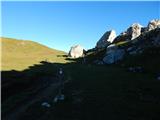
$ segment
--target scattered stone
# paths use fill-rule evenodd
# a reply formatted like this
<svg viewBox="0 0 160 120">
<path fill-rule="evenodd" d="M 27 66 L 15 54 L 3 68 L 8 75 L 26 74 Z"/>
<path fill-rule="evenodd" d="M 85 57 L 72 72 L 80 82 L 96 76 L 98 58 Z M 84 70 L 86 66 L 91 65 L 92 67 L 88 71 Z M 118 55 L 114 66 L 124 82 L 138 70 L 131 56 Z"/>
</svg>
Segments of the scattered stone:
<svg viewBox="0 0 160 120">
<path fill-rule="evenodd" d="M 61 101 L 65 99 L 63 98 L 65 98 L 63 94 L 62 93 L 59 97 L 59 101 L 60 99 Z"/>
<path fill-rule="evenodd" d="M 78 45 L 74 46 L 72 46 L 69 52 L 68 56 L 74 58 L 79 58 L 79 57 L 83 56 L 85 50 L 84 50 L 82 46 Z"/>
<path fill-rule="evenodd" d="M 58 101 L 58 97 L 56 96 L 54 99 L 54 103 L 56 103 Z"/>
<path fill-rule="evenodd" d="M 58 95 L 54 98 L 54 103 L 58 102 L 59 100 L 62 101 L 65 99 L 65 96 L 62 94 Z"/>
<path fill-rule="evenodd" d="M 109 31 L 107 31 L 100 39 L 97 43 L 96 46 L 96 48 L 102 48 L 106 47 L 111 43 L 113 42 L 116 37 L 116 32 L 113 30 Z"/>
<path fill-rule="evenodd" d="M 41 105 L 48 108 L 52 106 L 48 103 L 46 102 L 45 102 L 44 101 Z"/>
</svg>

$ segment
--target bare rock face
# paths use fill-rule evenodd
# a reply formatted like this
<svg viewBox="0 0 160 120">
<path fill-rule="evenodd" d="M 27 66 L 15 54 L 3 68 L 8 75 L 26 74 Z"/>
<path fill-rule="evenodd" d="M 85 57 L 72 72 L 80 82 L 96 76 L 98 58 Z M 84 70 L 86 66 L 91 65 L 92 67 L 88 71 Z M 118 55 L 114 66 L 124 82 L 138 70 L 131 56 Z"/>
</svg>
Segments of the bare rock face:
<svg viewBox="0 0 160 120">
<path fill-rule="evenodd" d="M 111 43 L 113 42 L 116 37 L 116 32 L 113 30 L 109 31 L 107 31 L 101 38 L 97 43 L 96 46 L 96 48 L 103 48 L 107 46 Z"/>
<path fill-rule="evenodd" d="M 127 41 L 132 40 L 136 38 L 141 35 L 141 33 L 142 29 L 141 31 L 142 25 L 138 24 L 139 23 L 135 23 L 131 25 L 127 30 L 128 31 L 123 32 L 118 36 L 115 38 L 113 42 L 115 43 L 123 41 Z"/>
<path fill-rule="evenodd" d="M 147 29 L 148 31 L 158 28 L 160 28 L 160 20 L 156 19 L 152 20 L 148 23 Z"/>
<path fill-rule="evenodd" d="M 117 46 L 113 44 L 109 46 L 108 45 L 105 57 L 103 58 L 103 62 L 107 64 L 111 64 L 116 62 L 122 59 L 123 59 L 125 53 L 124 49 L 119 49 L 118 46 Z"/>
<path fill-rule="evenodd" d="M 78 58 L 82 56 L 84 51 L 83 47 L 79 45 L 75 45 L 77 46 L 72 46 L 70 50 L 68 55 L 70 56 L 68 57 L 77 58 Z"/>
<path fill-rule="evenodd" d="M 132 40 L 138 37 L 141 33 L 141 31 L 142 25 L 138 24 L 139 23 L 136 23 L 132 24 L 132 25 L 129 29 L 128 27 L 127 33 L 131 36 L 131 40 Z"/>
<path fill-rule="evenodd" d="M 128 32 L 124 32 L 122 33 L 115 38 L 113 42 L 114 43 L 116 43 L 124 41 L 129 41 L 131 37 L 126 33 Z"/>
</svg>

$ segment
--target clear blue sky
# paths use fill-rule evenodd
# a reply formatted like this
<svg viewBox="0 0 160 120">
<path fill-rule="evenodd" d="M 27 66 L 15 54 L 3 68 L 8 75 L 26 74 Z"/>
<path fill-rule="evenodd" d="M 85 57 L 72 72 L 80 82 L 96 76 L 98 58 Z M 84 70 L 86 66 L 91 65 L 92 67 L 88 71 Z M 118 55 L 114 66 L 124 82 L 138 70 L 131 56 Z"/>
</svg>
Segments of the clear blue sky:
<svg viewBox="0 0 160 120">
<path fill-rule="evenodd" d="M 160 2 L 116 2 L 85 2 L 87 1 L 81 2 L 55 2 L 2 2 L 2 36 L 7 37 L 20 39 L 31 40 L 41 43 L 52 48 L 62 50 L 67 52 L 72 45 L 81 44 L 85 49 L 93 48 L 96 44 L 96 43 L 105 32 L 112 29 L 116 30 L 116 33 L 119 34 L 125 30 L 133 23 L 138 22 L 144 26 L 146 26 L 150 20 L 155 19 L 160 19 Z"/>
</svg>

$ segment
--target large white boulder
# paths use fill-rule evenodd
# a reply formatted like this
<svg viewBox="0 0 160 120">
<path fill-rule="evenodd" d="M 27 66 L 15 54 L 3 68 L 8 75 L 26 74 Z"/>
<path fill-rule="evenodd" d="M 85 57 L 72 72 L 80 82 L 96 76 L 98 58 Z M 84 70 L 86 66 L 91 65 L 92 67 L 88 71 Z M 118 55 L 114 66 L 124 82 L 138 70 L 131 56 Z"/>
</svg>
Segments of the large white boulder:
<svg viewBox="0 0 160 120">
<path fill-rule="evenodd" d="M 116 32 L 113 30 L 109 31 L 107 31 L 100 39 L 97 43 L 96 46 L 96 48 L 103 48 L 107 46 L 111 43 L 113 42 L 116 37 Z"/>
<path fill-rule="evenodd" d="M 147 29 L 148 31 L 152 30 L 156 28 L 160 28 L 160 20 L 156 19 L 152 20 L 148 23 Z"/>
<path fill-rule="evenodd" d="M 115 45 L 113 44 L 107 47 L 106 56 L 103 58 L 103 62 L 107 64 L 111 64 L 116 62 L 122 59 L 123 59 L 123 57 L 125 53 L 126 52 L 122 49 L 120 49 Z"/>
<path fill-rule="evenodd" d="M 141 35 L 142 25 L 139 24 L 139 23 L 135 23 L 131 25 L 127 30 L 123 32 L 118 36 L 114 39 L 114 43 L 120 42 L 123 41 L 127 41 L 132 40 L 136 38 Z"/>
<path fill-rule="evenodd" d="M 74 45 L 76 46 L 72 46 L 69 52 L 69 57 L 76 58 L 78 58 L 82 56 L 84 51 L 83 47 L 79 45 Z"/>
<path fill-rule="evenodd" d="M 136 38 L 141 34 L 141 31 L 142 25 L 139 24 L 139 23 L 135 23 L 131 25 L 132 26 L 127 29 L 127 33 L 131 36 L 131 40 L 132 40 Z"/>
</svg>

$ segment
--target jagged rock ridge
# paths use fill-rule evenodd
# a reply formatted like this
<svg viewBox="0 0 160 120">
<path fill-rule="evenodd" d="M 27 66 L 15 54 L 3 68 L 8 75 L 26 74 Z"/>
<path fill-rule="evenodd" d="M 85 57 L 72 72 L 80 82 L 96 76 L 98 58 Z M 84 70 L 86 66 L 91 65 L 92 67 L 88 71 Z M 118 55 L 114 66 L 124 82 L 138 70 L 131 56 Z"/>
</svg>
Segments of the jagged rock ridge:
<svg viewBox="0 0 160 120">
<path fill-rule="evenodd" d="M 96 47 L 92 50 L 94 50 L 93 52 L 97 54 L 99 50 L 99 49 L 105 51 L 105 54 L 99 58 L 94 61 L 99 61 L 97 62 L 93 62 L 98 64 L 103 62 L 105 64 L 111 64 L 123 59 L 125 55 L 131 55 L 142 54 L 144 50 L 150 47 L 155 47 L 159 46 L 160 48 L 160 20 L 152 20 L 148 23 L 147 27 L 144 27 L 138 23 L 135 23 L 130 26 L 127 30 L 116 37 L 109 42 L 108 39 L 110 37 L 111 33 L 111 31 L 107 31 L 97 43 Z M 98 44 L 99 42 L 99 46 Z"/>
</svg>

